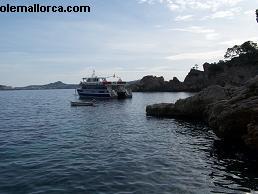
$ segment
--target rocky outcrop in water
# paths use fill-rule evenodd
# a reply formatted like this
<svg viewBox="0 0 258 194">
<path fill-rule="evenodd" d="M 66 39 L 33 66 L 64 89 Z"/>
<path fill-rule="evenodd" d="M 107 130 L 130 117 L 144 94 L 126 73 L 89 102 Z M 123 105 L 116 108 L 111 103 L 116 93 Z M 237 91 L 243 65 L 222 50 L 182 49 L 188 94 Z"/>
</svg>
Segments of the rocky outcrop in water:
<svg viewBox="0 0 258 194">
<path fill-rule="evenodd" d="M 200 119 L 204 117 L 205 109 L 207 105 L 211 104 L 216 101 L 221 100 L 228 98 L 228 93 L 227 89 L 217 85 L 215 85 L 207 88 L 195 95 L 186 99 L 179 99 L 175 104 L 171 103 L 164 103 L 151 105 L 146 107 L 146 112 L 148 116 L 164 117 L 181 118 L 191 118 L 195 119 L 198 118 Z"/>
<path fill-rule="evenodd" d="M 211 86 L 191 97 L 179 100 L 175 103 L 157 104 L 151 105 L 146 107 L 146 114 L 149 116 L 176 118 L 186 118 L 201 119 L 208 123 L 210 127 L 214 130 L 218 137 L 231 141 L 235 140 L 244 142 L 249 147 L 258 150 L 258 80 L 258 75 L 240 87 L 230 87 L 228 86 L 224 87 L 217 85 Z"/>
<path fill-rule="evenodd" d="M 165 81 L 163 77 L 150 76 L 146 76 L 141 79 L 141 80 L 129 85 L 130 88 L 135 92 L 158 92 L 156 91 L 163 92 L 175 92 L 184 91 L 185 89 L 182 83 L 175 77 L 174 76 L 173 80 L 167 81 Z"/>
<path fill-rule="evenodd" d="M 138 82 L 133 85 L 132 86 L 133 91 L 137 91 L 150 92 L 154 91 L 163 90 L 165 84 L 164 79 L 163 77 L 149 76 L 145 76 Z"/>
</svg>

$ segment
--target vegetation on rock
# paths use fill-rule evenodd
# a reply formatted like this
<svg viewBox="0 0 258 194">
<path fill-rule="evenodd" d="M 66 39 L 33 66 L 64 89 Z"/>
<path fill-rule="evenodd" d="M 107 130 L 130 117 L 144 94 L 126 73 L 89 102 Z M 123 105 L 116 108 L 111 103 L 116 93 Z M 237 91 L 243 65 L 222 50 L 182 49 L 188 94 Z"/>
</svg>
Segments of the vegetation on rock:
<svg viewBox="0 0 258 194">
<path fill-rule="evenodd" d="M 256 55 L 258 54 L 258 50 L 257 43 L 255 43 L 251 41 L 248 41 L 246 42 L 241 45 L 236 45 L 231 48 L 228 48 L 225 55 L 224 56 L 225 59 L 231 59 L 235 57 L 238 57 L 242 55 L 248 55 L 253 56 L 251 55 Z"/>
</svg>

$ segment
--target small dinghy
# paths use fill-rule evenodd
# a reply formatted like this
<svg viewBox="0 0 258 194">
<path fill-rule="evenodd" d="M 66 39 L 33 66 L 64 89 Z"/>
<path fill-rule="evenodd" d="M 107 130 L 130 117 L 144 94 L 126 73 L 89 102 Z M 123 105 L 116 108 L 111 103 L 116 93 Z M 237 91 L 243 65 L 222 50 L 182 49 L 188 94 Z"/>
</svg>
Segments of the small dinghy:
<svg viewBox="0 0 258 194">
<path fill-rule="evenodd" d="M 89 102 L 72 102 L 71 100 L 71 106 L 95 106 L 95 103 L 93 101 Z"/>
</svg>

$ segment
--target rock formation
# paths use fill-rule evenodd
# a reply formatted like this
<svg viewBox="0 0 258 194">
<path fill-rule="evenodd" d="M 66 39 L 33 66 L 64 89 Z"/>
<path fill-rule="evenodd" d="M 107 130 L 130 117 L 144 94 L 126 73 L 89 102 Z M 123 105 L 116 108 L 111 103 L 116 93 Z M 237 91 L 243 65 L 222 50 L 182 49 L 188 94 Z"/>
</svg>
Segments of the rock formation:
<svg viewBox="0 0 258 194">
<path fill-rule="evenodd" d="M 174 76 L 173 80 L 167 81 L 165 81 L 163 77 L 149 76 L 145 76 L 139 81 L 128 86 L 135 92 L 158 92 L 156 91 L 163 92 L 173 92 L 184 91 L 185 89 L 182 82 L 181 82 L 175 77 Z"/>
<path fill-rule="evenodd" d="M 206 87 L 207 87 L 207 81 L 206 76 L 204 71 L 197 70 L 192 68 L 186 77 L 183 83 L 184 86 L 186 91 L 195 92 L 195 91 L 199 91 Z"/>
<path fill-rule="evenodd" d="M 230 87 L 228 86 L 224 87 L 217 85 L 210 86 L 197 94 L 189 98 L 178 100 L 175 104 L 169 103 L 157 104 L 151 105 L 146 107 L 146 114 L 149 116 L 163 117 L 178 118 L 188 118 L 201 119 L 208 123 L 209 126 L 213 129 L 217 136 L 231 141 L 239 140 L 244 142 L 250 148 L 258 150 L 258 75 L 240 87 Z"/>
<path fill-rule="evenodd" d="M 160 92 L 164 91 L 175 92 L 180 91 L 197 92 L 209 86 L 214 85 L 226 86 L 227 85 L 236 86 L 240 86 L 244 84 L 247 80 L 257 75 L 258 75 L 258 49 L 256 44 L 252 42 L 248 41 L 239 46 L 237 45 L 233 47 L 228 49 L 225 56 L 228 59 L 225 61 L 220 60 L 218 63 L 204 63 L 203 66 L 204 71 L 202 71 L 192 68 L 188 74 L 183 82 L 181 82 L 176 78 L 167 82 L 161 77 L 147 76 L 138 82 L 132 84 L 132 90 L 138 92 L 155 91 Z"/>
</svg>

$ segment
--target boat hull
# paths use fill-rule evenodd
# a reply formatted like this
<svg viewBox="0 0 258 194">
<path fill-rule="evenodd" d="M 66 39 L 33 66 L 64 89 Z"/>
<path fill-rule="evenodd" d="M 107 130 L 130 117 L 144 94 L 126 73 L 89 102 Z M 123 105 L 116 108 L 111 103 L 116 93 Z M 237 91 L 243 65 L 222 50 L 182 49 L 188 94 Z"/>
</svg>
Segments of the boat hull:
<svg viewBox="0 0 258 194">
<path fill-rule="evenodd" d="M 71 102 L 71 106 L 94 106 L 94 103 L 92 102 Z"/>
<path fill-rule="evenodd" d="M 110 93 L 96 93 L 88 92 L 86 89 L 86 91 L 82 89 L 77 89 L 77 92 L 80 98 L 113 98 Z"/>
<path fill-rule="evenodd" d="M 115 95 L 107 92 L 94 92 L 94 93 L 86 89 L 77 89 L 77 92 L 80 98 L 83 99 L 101 98 L 104 99 L 116 99 L 114 98 L 121 99 L 132 98 L 132 95 L 127 93 L 128 92 L 117 92 Z"/>
</svg>

